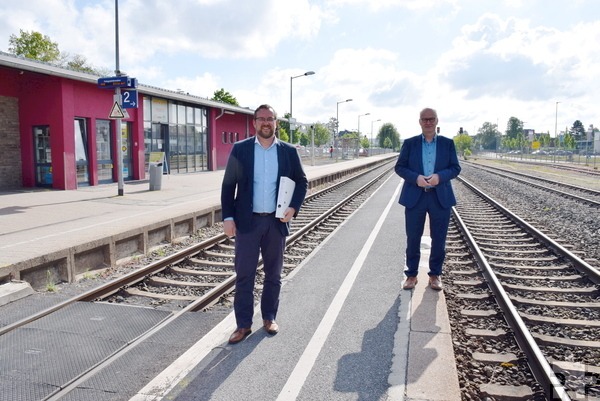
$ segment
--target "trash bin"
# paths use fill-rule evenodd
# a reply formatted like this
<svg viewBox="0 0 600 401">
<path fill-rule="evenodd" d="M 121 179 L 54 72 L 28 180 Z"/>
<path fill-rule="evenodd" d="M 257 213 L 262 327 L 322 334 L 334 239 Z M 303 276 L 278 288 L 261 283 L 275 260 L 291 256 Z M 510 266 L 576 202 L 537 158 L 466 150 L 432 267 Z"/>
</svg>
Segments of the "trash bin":
<svg viewBox="0 0 600 401">
<path fill-rule="evenodd" d="M 162 168 L 162 163 L 149 163 L 149 191 L 161 190 L 162 176 L 163 175 Z"/>
</svg>

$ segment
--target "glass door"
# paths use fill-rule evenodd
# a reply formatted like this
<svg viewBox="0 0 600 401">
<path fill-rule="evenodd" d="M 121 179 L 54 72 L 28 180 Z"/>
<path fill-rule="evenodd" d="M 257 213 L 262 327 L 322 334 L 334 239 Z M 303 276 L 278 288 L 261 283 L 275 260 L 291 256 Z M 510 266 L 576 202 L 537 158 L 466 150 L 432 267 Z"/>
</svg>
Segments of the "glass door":
<svg viewBox="0 0 600 401">
<path fill-rule="evenodd" d="M 132 162 L 132 156 L 130 139 L 131 123 L 127 122 L 122 122 L 121 126 L 122 136 L 122 146 L 121 153 L 122 151 L 123 175 L 123 180 L 132 180 L 132 168 L 131 170 Z"/>
<path fill-rule="evenodd" d="M 113 182 L 113 164 L 111 148 L 112 148 L 110 128 L 111 124 L 109 120 L 96 120 L 96 147 L 97 165 L 98 183 L 109 183 Z"/>
<path fill-rule="evenodd" d="M 36 186 L 45 187 L 51 187 L 53 181 L 52 172 L 50 139 L 49 126 L 33 126 L 34 145 L 35 181 Z"/>
<path fill-rule="evenodd" d="M 88 139 L 86 126 L 86 122 L 84 119 L 76 118 L 74 122 L 75 152 L 76 164 L 77 186 L 89 186 L 89 173 L 88 150 Z"/>
<path fill-rule="evenodd" d="M 150 152 L 161 152 L 165 153 L 165 156 L 163 166 L 163 172 L 168 174 L 169 172 L 168 159 L 169 161 L 169 125 L 165 124 L 152 123 L 152 136 L 150 145 L 149 149 L 146 149 L 147 159 L 148 161 Z"/>
</svg>

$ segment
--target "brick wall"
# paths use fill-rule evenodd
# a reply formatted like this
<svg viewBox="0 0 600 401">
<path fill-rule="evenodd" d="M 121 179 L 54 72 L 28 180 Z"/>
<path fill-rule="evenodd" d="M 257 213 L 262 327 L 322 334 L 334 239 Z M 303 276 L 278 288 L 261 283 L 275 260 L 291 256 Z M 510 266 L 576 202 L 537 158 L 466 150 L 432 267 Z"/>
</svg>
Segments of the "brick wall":
<svg viewBox="0 0 600 401">
<path fill-rule="evenodd" d="M 18 106 L 18 98 L 0 96 L 0 190 L 22 188 L 22 182 L 21 153 Z"/>
</svg>

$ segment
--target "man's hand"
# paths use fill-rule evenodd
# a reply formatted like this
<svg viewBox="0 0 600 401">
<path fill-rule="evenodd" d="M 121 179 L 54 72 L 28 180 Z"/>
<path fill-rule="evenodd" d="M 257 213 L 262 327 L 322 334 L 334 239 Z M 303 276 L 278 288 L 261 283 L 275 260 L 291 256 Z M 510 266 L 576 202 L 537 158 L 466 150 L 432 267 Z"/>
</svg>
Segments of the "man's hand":
<svg viewBox="0 0 600 401">
<path fill-rule="evenodd" d="M 439 175 L 437 174 L 432 174 L 431 176 L 427 177 L 425 177 L 425 179 L 428 184 L 428 186 L 437 186 L 439 183 Z"/>
<path fill-rule="evenodd" d="M 280 218 L 280 221 L 284 223 L 291 221 L 296 212 L 294 208 L 288 207 L 285 212 L 284 215 L 284 217 Z"/>
<path fill-rule="evenodd" d="M 422 175 L 419 175 L 416 182 L 418 187 L 426 187 L 431 185 L 428 180 L 432 177 L 426 177 Z"/>
<path fill-rule="evenodd" d="M 236 229 L 236 225 L 234 221 L 235 220 L 225 220 L 223 223 L 223 227 L 225 235 L 226 235 L 230 238 L 235 236 Z"/>
</svg>

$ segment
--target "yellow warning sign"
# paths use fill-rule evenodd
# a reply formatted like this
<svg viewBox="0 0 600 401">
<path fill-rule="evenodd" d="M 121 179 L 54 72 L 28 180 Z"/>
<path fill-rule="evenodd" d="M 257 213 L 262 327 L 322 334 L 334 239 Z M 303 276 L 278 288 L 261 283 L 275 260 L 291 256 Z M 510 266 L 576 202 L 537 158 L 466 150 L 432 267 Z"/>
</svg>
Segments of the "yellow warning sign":
<svg viewBox="0 0 600 401">
<path fill-rule="evenodd" d="M 125 115 L 120 105 L 115 100 L 115 102 L 111 110 L 109 117 L 111 119 L 121 119 L 125 118 Z"/>
<path fill-rule="evenodd" d="M 164 152 L 150 152 L 149 157 L 149 163 L 162 163 L 164 158 L 165 154 Z"/>
</svg>

